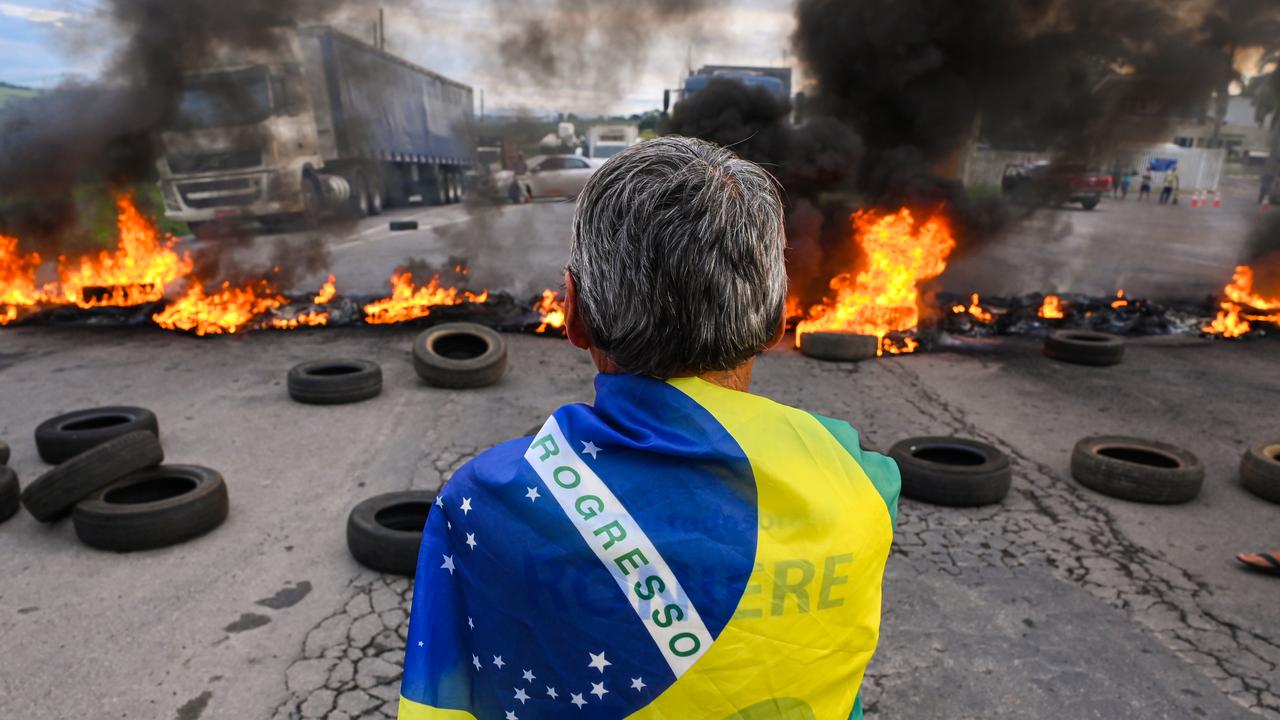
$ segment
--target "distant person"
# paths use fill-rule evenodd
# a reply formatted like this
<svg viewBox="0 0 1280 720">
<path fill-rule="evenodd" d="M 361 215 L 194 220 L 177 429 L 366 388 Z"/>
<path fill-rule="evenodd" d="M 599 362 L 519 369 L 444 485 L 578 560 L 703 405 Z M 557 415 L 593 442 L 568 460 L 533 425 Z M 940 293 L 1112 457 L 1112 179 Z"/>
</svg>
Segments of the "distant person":
<svg viewBox="0 0 1280 720">
<path fill-rule="evenodd" d="M 1130 189 L 1132 180 L 1136 174 L 1136 170 L 1128 169 L 1123 172 L 1120 181 L 1120 195 L 1121 199 L 1127 199 L 1127 195 Z"/>
<path fill-rule="evenodd" d="M 1110 175 L 1111 184 L 1110 184 L 1113 198 L 1117 198 L 1120 197 L 1121 185 L 1123 178 L 1123 172 L 1118 167 L 1114 167 Z"/>
<path fill-rule="evenodd" d="M 1141 177 L 1141 182 L 1139 196 L 1139 200 L 1143 200 L 1149 198 L 1152 188 L 1152 176 L 1150 168 L 1148 168 L 1143 173 Z"/>
<path fill-rule="evenodd" d="M 515 175 L 523 175 L 528 172 L 528 168 L 526 160 L 522 152 L 519 152 L 513 165 L 513 171 Z"/>
<path fill-rule="evenodd" d="M 1275 180 L 1275 176 L 1273 172 L 1269 170 L 1263 173 L 1260 180 L 1260 188 L 1258 204 L 1261 204 L 1271 195 Z"/>
<path fill-rule="evenodd" d="M 1176 193 L 1179 187 L 1179 180 L 1176 165 L 1164 174 L 1162 192 L 1159 199 L 1159 204 L 1163 205 L 1172 203 L 1176 205 Z"/>
</svg>

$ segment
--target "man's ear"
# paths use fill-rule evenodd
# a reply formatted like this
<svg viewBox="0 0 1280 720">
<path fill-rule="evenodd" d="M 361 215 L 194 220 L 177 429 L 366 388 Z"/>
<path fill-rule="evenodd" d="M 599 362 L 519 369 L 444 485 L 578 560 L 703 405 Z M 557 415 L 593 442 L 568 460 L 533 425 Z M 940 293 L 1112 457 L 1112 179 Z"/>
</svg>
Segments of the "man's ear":
<svg viewBox="0 0 1280 720">
<path fill-rule="evenodd" d="M 565 277 L 565 327 L 567 337 L 571 344 L 579 349 L 588 350 L 592 348 L 592 341 L 584 321 L 582 313 L 577 310 L 578 295 L 575 281 L 571 273 L 566 270 Z"/>
<path fill-rule="evenodd" d="M 781 342 L 785 335 L 787 327 L 787 315 L 785 303 L 783 309 L 780 313 L 779 321 L 773 335 L 764 348 L 769 349 L 776 346 Z"/>
</svg>

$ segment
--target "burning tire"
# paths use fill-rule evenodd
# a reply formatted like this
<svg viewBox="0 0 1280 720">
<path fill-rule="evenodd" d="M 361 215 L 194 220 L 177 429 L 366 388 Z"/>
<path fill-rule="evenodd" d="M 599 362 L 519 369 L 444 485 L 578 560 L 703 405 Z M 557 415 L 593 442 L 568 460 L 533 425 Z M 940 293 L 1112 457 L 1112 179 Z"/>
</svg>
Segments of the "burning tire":
<svg viewBox="0 0 1280 720">
<path fill-rule="evenodd" d="M 1257 496 L 1274 503 L 1280 503 L 1280 443 L 1263 443 L 1252 448 L 1245 453 L 1241 461 L 1240 474 L 1244 487 Z"/>
<path fill-rule="evenodd" d="M 416 571 L 418 553 L 429 512 L 437 494 L 435 491 L 403 491 L 379 495 L 365 500 L 356 506 L 349 515 L 347 527 L 347 542 L 350 553 L 360 564 L 380 572 L 413 577 Z"/>
<path fill-rule="evenodd" d="M 1204 468 L 1198 459 L 1190 452 L 1169 444 L 1135 438 L 1115 436 L 1096 436 L 1083 439 L 1076 444 L 1071 461 L 1072 476 L 1085 487 L 1110 496 L 1137 502 L 1160 504 L 1172 504 L 1190 501 L 1197 496 L 1203 484 Z"/>
<path fill-rule="evenodd" d="M 835 361 L 858 361 L 877 357 L 880 342 L 877 336 L 834 332 L 807 332 L 801 335 L 800 349 L 803 354 L 819 359 Z"/>
<path fill-rule="evenodd" d="M 188 465 L 161 465 L 129 475 L 99 490 L 75 505 L 72 518 L 76 534 L 86 545 L 105 550 L 125 552 L 163 547 L 186 541 L 204 534 L 222 524 L 228 513 L 228 494 L 222 476 L 212 469 Z"/>
<path fill-rule="evenodd" d="M 158 439 L 151 431 L 140 430 L 113 439 L 96 446 L 50 470 L 30 484 L 21 494 L 21 502 L 37 520 L 48 522 L 58 519 L 81 500 L 107 485 L 135 472 L 157 465 L 163 461 L 164 455 Z"/>
<path fill-rule="evenodd" d="M 416 372 L 422 379 L 433 386 L 457 389 L 475 388 L 495 384 L 506 372 L 508 355 L 506 341 L 495 331 L 487 327 L 470 323 L 447 323 L 428 329 L 416 337 L 413 344 L 413 364 Z"/>
<path fill-rule="evenodd" d="M 377 396 L 382 390 L 382 373 L 379 364 L 366 360 L 329 360 L 302 363 L 292 368 L 287 375 L 287 386 L 290 397 L 296 401 L 309 404 L 340 404 L 356 402 Z"/>
<path fill-rule="evenodd" d="M 1006 454 L 991 445 L 974 440 L 950 437 L 917 437 L 899 441 L 891 447 L 888 454 L 897 462 L 902 478 L 902 494 L 909 498 L 937 505 L 960 507 L 970 507 L 1000 503 L 1008 493 L 1012 478 L 1010 462 Z"/>
<path fill-rule="evenodd" d="M 5 465 L 0 465 L 0 523 L 16 514 L 20 504 L 20 486 L 15 471 Z"/>
<path fill-rule="evenodd" d="M 1057 330 L 1051 332 L 1045 341 L 1043 351 L 1046 356 L 1059 361 L 1092 366 L 1107 366 L 1117 364 L 1123 359 L 1125 344 L 1123 338 L 1109 334 L 1084 330 Z"/>
<path fill-rule="evenodd" d="M 49 464 L 61 463 L 109 440 L 134 432 L 145 430 L 158 437 L 158 421 L 154 413 L 144 408 L 123 406 L 111 406 L 76 411 L 57 416 L 41 423 L 35 430 L 35 441 L 40 457 Z"/>
</svg>

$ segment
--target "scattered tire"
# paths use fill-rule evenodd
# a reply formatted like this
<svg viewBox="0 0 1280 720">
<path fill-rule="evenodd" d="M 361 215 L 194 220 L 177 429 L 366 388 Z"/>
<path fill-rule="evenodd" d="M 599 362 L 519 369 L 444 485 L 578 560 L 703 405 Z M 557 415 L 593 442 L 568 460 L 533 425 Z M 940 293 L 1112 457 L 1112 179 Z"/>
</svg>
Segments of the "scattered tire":
<svg viewBox="0 0 1280 720">
<path fill-rule="evenodd" d="M 800 349 L 803 354 L 819 359 L 837 361 L 858 361 L 877 357 L 879 346 L 879 340 L 877 336 L 835 332 L 808 332 L 801 335 Z"/>
<path fill-rule="evenodd" d="M 1008 493 L 1012 481 L 1011 466 L 1007 455 L 989 444 L 964 438 L 930 436 L 904 439 L 894 444 L 887 453 L 897 462 L 902 478 L 902 494 L 909 498 L 937 505 L 967 507 L 999 503 Z"/>
<path fill-rule="evenodd" d="M 420 227 L 418 221 L 394 220 L 389 222 L 389 229 L 392 231 L 409 231 L 416 230 Z"/>
<path fill-rule="evenodd" d="M 10 457 L 10 447 L 4 442 L 0 440 L 0 465 L 7 464 Z"/>
<path fill-rule="evenodd" d="M 228 513 L 228 494 L 222 476 L 214 470 L 192 465 L 160 465 L 125 477 L 99 490 L 75 505 L 72 518 L 76 534 L 86 545 L 105 550 L 127 552 L 163 547 L 186 541 L 204 534 L 222 524 Z"/>
<path fill-rule="evenodd" d="M 306 362 L 299 364 L 290 370 L 287 377 L 287 387 L 291 398 L 299 402 L 311 404 L 339 404 L 357 402 L 377 396 L 382 390 L 382 373 L 379 365 L 373 361 L 353 359 L 341 359 Z"/>
<path fill-rule="evenodd" d="M 22 503 L 32 515 L 42 522 L 50 522 L 62 516 L 76 503 L 107 485 L 132 473 L 157 465 L 163 461 L 163 451 L 156 435 L 147 430 L 140 430 L 107 441 L 84 452 L 50 470 L 31 483 L 21 494 Z"/>
<path fill-rule="evenodd" d="M 110 406 L 75 411 L 51 418 L 41 423 L 35 430 L 34 436 L 39 456 L 48 463 L 56 465 L 106 441 L 137 431 L 146 430 L 159 437 L 158 420 L 153 412 L 144 408 L 124 406 Z"/>
<path fill-rule="evenodd" d="M 1095 436 L 1081 439 L 1074 448 L 1071 461 L 1071 471 L 1074 478 L 1084 486 L 1101 493 L 1122 499 L 1145 503 L 1168 504 L 1188 502 L 1197 496 L 1203 484 L 1204 467 L 1191 452 L 1166 443 L 1122 436 Z"/>
<path fill-rule="evenodd" d="M 418 552 L 428 514 L 438 494 L 434 491 L 402 491 L 375 496 L 361 502 L 350 513 L 347 525 L 347 542 L 350 553 L 360 564 L 380 572 L 412 577 L 416 574 Z"/>
<path fill-rule="evenodd" d="M 1241 460 L 1240 474 L 1244 487 L 1255 495 L 1271 502 L 1280 503 L 1280 442 L 1259 444 L 1246 452 Z"/>
<path fill-rule="evenodd" d="M 1044 355 L 1059 361 L 1092 366 L 1106 366 L 1118 364 L 1123 358 L 1125 346 L 1123 338 L 1109 334 L 1084 330 L 1054 330 L 1046 338 L 1043 348 Z"/>
<path fill-rule="evenodd" d="M 495 384 L 506 371 L 508 354 L 505 339 L 491 328 L 471 323 L 446 323 L 426 330 L 415 338 L 412 352 L 415 371 L 424 380 L 434 386 L 458 389 L 475 388 Z"/>
<path fill-rule="evenodd" d="M 0 465 L 0 523 L 16 514 L 20 504 L 20 485 L 16 474 L 14 470 L 5 465 Z"/>
</svg>

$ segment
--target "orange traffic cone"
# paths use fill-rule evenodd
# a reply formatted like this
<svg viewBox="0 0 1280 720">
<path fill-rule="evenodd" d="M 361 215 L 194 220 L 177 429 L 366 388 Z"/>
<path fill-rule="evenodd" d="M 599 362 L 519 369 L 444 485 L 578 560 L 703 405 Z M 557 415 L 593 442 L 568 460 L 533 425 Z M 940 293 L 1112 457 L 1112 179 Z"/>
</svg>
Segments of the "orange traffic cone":
<svg viewBox="0 0 1280 720">
<path fill-rule="evenodd" d="M 1219 210 L 1222 206 L 1222 202 L 1221 197 L 1219 192 L 1215 192 L 1212 207 Z"/>
<path fill-rule="evenodd" d="M 1197 208 L 1201 206 L 1202 199 L 1200 191 L 1197 191 L 1192 197 L 1190 204 L 1192 208 Z"/>
<path fill-rule="evenodd" d="M 1271 205 L 1269 196 L 1265 196 L 1261 205 L 1261 210 L 1266 211 L 1270 209 Z"/>
</svg>

